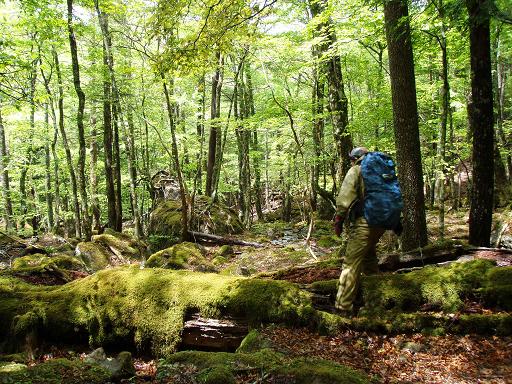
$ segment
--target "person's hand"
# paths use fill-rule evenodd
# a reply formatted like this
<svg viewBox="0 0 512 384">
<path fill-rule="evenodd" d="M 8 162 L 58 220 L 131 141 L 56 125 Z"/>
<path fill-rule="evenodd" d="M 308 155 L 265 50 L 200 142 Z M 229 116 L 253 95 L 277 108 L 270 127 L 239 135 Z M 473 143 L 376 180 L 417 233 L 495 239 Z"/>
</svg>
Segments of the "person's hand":
<svg viewBox="0 0 512 384">
<path fill-rule="evenodd" d="M 403 230 L 403 226 L 401 220 L 399 222 L 393 230 L 394 233 L 398 236 L 400 236 L 402 234 Z"/>
<path fill-rule="evenodd" d="M 334 218 L 334 222 L 333 227 L 334 225 L 334 231 L 337 236 L 340 236 L 343 230 L 343 226 L 344 218 L 340 215 L 336 214 Z"/>
</svg>

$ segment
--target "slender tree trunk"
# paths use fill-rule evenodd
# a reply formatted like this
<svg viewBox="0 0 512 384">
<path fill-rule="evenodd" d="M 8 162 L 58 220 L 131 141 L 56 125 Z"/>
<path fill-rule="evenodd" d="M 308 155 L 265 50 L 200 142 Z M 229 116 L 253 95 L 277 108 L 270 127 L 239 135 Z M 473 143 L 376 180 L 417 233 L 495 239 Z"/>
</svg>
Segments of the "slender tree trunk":
<svg viewBox="0 0 512 384">
<path fill-rule="evenodd" d="M 237 125 L 235 131 L 237 139 L 239 171 L 239 202 L 241 217 L 242 221 L 247 228 L 250 224 L 251 218 L 251 212 L 250 183 L 249 153 L 250 131 L 244 125 L 244 120 L 246 117 L 246 101 L 244 96 L 245 92 L 245 87 L 242 80 L 235 89 L 234 96 L 234 114 Z"/>
<path fill-rule="evenodd" d="M 8 173 L 9 162 L 6 139 L 1 110 L 1 99 L 0 102 L 0 174 L 2 182 L 2 188 L 4 212 L 3 211 L 4 221 L 6 226 L 6 230 L 10 231 L 14 229 L 13 214 L 13 210 L 11 196 L 10 186 L 9 171 Z"/>
<path fill-rule="evenodd" d="M 133 120 L 133 116 L 130 108 L 127 109 L 128 132 L 125 132 L 125 143 L 128 160 L 128 166 L 130 178 L 130 195 L 132 210 L 132 215 L 134 223 L 135 237 L 139 239 L 142 235 L 142 226 L 138 203 L 137 188 L 137 171 L 136 167 L 135 144 L 134 130 L 135 131 Z"/>
<path fill-rule="evenodd" d="M 253 153 L 254 184 L 253 191 L 257 220 L 263 220 L 264 218 L 262 207 L 262 198 L 261 175 L 261 152 L 259 144 L 257 125 L 255 125 L 252 131 L 251 149 Z M 252 82 L 252 73 L 249 61 L 245 66 L 246 80 L 246 91 L 247 99 L 246 104 L 248 117 L 255 116 L 255 111 L 254 94 Z"/>
<path fill-rule="evenodd" d="M 222 57 L 219 52 L 217 55 L 218 62 L 218 66 L 212 78 L 211 107 L 210 117 L 211 121 L 210 126 L 210 132 L 208 148 L 207 175 L 206 173 L 206 195 L 212 197 L 214 193 L 215 185 L 215 179 L 214 181 L 216 163 L 219 138 L 221 138 L 219 124 L 217 120 L 220 116 L 220 93 L 222 85 L 221 76 Z"/>
<path fill-rule="evenodd" d="M 473 151 L 472 155 L 473 169 L 473 176 L 469 222 L 469 243 L 478 246 L 489 246 L 492 222 L 494 181 L 494 158 L 493 151 L 494 145 L 492 80 L 491 73 L 490 34 L 490 20 L 486 0 L 465 0 L 469 15 L 469 21 L 471 64 L 471 76 L 472 104 L 470 110 L 470 122 L 473 135 Z"/>
<path fill-rule="evenodd" d="M 111 86 L 110 75 L 105 72 L 103 82 L 103 136 L 104 158 L 107 203 L 108 211 L 108 227 L 116 230 L 119 228 L 118 217 L 116 213 L 116 197 L 114 177 L 113 137 L 112 119 Z M 104 67 L 108 67 L 108 55 L 104 42 L 103 49 L 103 63 Z"/>
<path fill-rule="evenodd" d="M 194 181 L 194 195 L 196 190 L 198 194 L 202 195 L 203 165 L 203 161 L 204 143 L 205 139 L 204 135 L 205 133 L 204 129 L 205 111 L 205 77 L 206 76 L 202 75 L 199 80 L 197 87 L 198 100 L 197 104 L 196 127 L 196 131 L 197 135 L 200 145 L 199 151 L 196 156 L 197 164 L 197 170 L 196 175 Z"/>
<path fill-rule="evenodd" d="M 75 90 L 78 98 L 77 121 L 79 149 L 78 168 L 79 184 L 79 188 L 83 212 L 83 227 L 85 239 L 88 240 L 91 238 L 91 223 L 89 215 L 85 168 L 86 158 L 86 147 L 84 125 L 85 93 L 82 91 L 80 80 L 80 72 L 78 58 L 77 45 L 74 33 L 72 21 L 73 13 L 73 0 L 67 0 L 67 23 L 72 63 L 73 81 Z"/>
<path fill-rule="evenodd" d="M 97 136 L 98 135 L 96 126 L 97 122 L 95 104 L 93 104 L 91 112 L 91 127 L 90 150 L 91 159 L 90 162 L 90 192 L 91 198 L 92 220 L 92 226 L 95 231 L 99 233 L 101 226 L 101 213 L 98 195 L 97 167 L 99 147 L 98 145 Z"/>
<path fill-rule="evenodd" d="M 54 193 L 52 197 L 54 209 L 53 216 L 54 225 L 50 229 L 55 232 L 59 225 L 60 217 L 60 191 L 59 164 L 56 149 L 58 138 L 58 125 L 57 118 L 53 102 L 53 96 L 51 91 L 49 78 L 46 77 L 42 68 L 41 69 L 41 74 L 44 80 L 45 87 L 49 100 L 49 105 L 53 127 L 53 138 L 50 145 L 51 153 L 53 160 L 53 169 L 52 169 L 54 181 Z"/>
<path fill-rule="evenodd" d="M 75 219 L 74 222 L 75 236 L 80 239 L 81 235 L 81 228 L 80 230 L 81 218 L 80 207 L 78 197 L 78 187 L 70 148 L 64 124 L 64 110 L 63 101 L 64 97 L 62 77 L 57 52 L 53 49 L 53 54 L 58 82 L 59 96 L 58 102 L 59 116 L 59 128 L 63 144 L 65 150 L 68 169 L 70 176 L 73 198 L 73 203 Z"/>
<path fill-rule="evenodd" d="M 119 124 L 122 124 L 121 119 L 121 111 L 117 108 L 117 104 L 118 103 L 114 102 L 112 110 L 113 118 L 113 156 L 115 188 L 115 199 L 116 219 L 117 225 L 115 231 L 122 232 L 123 213 L 122 208 L 122 189 L 121 166 L 120 138 L 119 133 Z"/>
<path fill-rule="evenodd" d="M 402 250 L 409 250 L 426 245 L 427 239 L 425 208 L 425 200 L 423 192 L 423 178 L 419 134 L 413 55 L 407 5 L 406 0 L 387 0 L 384 6 L 385 24 L 388 49 L 394 122 L 394 131 L 397 153 L 398 175 L 404 197 L 404 230 L 402 236 Z"/>
<path fill-rule="evenodd" d="M 45 185 L 46 189 L 45 193 L 46 197 L 47 213 L 47 226 L 48 230 L 52 230 L 54 227 L 54 218 L 53 211 L 54 213 L 53 202 L 52 185 L 51 174 L 52 176 L 51 164 L 49 136 L 49 107 L 47 102 L 44 106 L 45 112 L 45 118 L 46 136 L 44 150 L 45 148 Z"/>
<path fill-rule="evenodd" d="M 182 241 L 187 241 L 189 237 L 188 228 L 188 196 L 181 169 L 176 136 L 176 129 L 173 114 L 173 107 L 170 100 L 170 96 L 165 75 L 161 73 L 163 87 L 166 103 L 170 127 L 172 142 L 172 151 L 174 164 L 180 189 L 182 208 L 181 217 L 182 233 L 181 235 Z"/>
<path fill-rule="evenodd" d="M 439 235 L 442 240 L 445 234 L 445 193 L 446 171 L 446 151 L 447 131 L 448 119 L 450 112 L 450 86 L 448 76 L 448 64 L 447 41 L 445 31 L 443 1 L 439 0 L 439 16 L 441 20 L 441 34 L 438 39 L 441 50 L 442 58 L 442 73 L 441 73 L 443 84 L 441 90 L 441 115 L 439 139 L 438 152 L 437 154 L 439 159 L 440 169 L 438 194 L 439 208 Z"/>
</svg>

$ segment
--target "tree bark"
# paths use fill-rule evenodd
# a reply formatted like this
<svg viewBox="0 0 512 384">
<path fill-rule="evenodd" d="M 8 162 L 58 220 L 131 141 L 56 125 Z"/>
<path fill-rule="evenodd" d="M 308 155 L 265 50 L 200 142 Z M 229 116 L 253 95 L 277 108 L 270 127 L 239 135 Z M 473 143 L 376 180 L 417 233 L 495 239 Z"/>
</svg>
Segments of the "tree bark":
<svg viewBox="0 0 512 384">
<path fill-rule="evenodd" d="M 93 104 L 91 112 L 91 127 L 90 150 L 91 159 L 90 164 L 90 192 L 91 198 L 92 220 L 92 228 L 97 232 L 99 232 L 101 227 L 101 212 L 98 197 L 97 165 L 99 148 L 98 147 L 97 135 L 98 135 L 96 126 L 97 122 L 95 105 Z"/>
<path fill-rule="evenodd" d="M 9 162 L 6 139 L 1 110 L 1 99 L 0 101 L 0 174 L 2 182 L 2 191 L 4 203 L 4 210 L 3 215 L 6 226 L 6 230 L 10 231 L 14 229 L 12 201 L 11 198 L 10 183 L 9 174 L 8 170 Z"/>
<path fill-rule="evenodd" d="M 469 222 L 469 243 L 478 246 L 489 246 L 492 222 L 494 182 L 494 153 L 493 105 L 490 46 L 490 19 L 486 0 L 465 0 L 469 15 L 470 48 L 471 60 L 471 84 L 472 104 L 470 110 L 470 122 L 473 135 L 473 150 L 472 154 L 473 170 L 473 176 Z"/>
<path fill-rule="evenodd" d="M 165 75 L 161 72 L 161 76 L 168 114 L 172 141 L 172 152 L 175 169 L 180 190 L 181 204 L 182 202 L 181 220 L 182 230 L 181 237 L 182 241 L 186 241 L 189 239 L 188 224 L 188 195 L 182 174 L 175 129 L 176 130 L 173 112 L 173 107 L 170 100 L 170 96 Z"/>
<path fill-rule="evenodd" d="M 54 228 L 54 216 L 53 214 L 54 210 L 53 205 L 52 182 L 51 178 L 52 176 L 50 151 L 49 136 L 49 106 L 46 102 L 44 107 L 45 111 L 45 122 L 46 134 L 44 150 L 45 150 L 45 193 L 47 209 L 47 224 L 48 232 Z"/>
<path fill-rule="evenodd" d="M 318 45 L 318 57 L 327 55 L 328 59 L 323 64 L 328 86 L 328 105 L 332 120 L 333 130 L 337 154 L 340 165 L 339 172 L 339 178 L 341 181 L 350 167 L 350 161 L 348 155 L 353 146 L 351 137 L 347 130 L 348 126 L 348 101 L 344 89 L 344 84 L 340 58 L 335 51 L 336 43 L 336 35 L 331 21 L 329 18 L 327 21 L 319 23 L 317 30 L 319 35 L 324 39 L 322 43 Z M 327 10 L 328 0 L 317 0 L 315 1 L 310 1 L 310 9 L 313 17 L 319 16 Z"/>
<path fill-rule="evenodd" d="M 407 5 L 406 0 L 387 0 L 384 5 L 385 25 L 388 49 L 394 122 L 394 134 L 397 153 L 398 175 L 403 194 L 404 204 L 404 230 L 402 236 L 402 246 L 405 251 L 426 245 L 427 237 L 425 209 L 425 200 L 423 190 L 423 178 L 420 147 L 413 55 Z"/>
<path fill-rule="evenodd" d="M 79 187 L 80 194 L 83 211 L 83 234 L 86 240 L 91 239 L 91 223 L 88 210 L 88 201 L 86 185 L 85 162 L 86 164 L 86 147 L 84 125 L 85 93 L 82 91 L 80 80 L 80 72 L 76 39 L 74 33 L 72 20 L 73 14 L 73 0 L 67 0 L 67 23 L 72 63 L 73 80 L 75 91 L 78 97 L 77 122 L 78 133 L 79 151 L 78 165 Z"/>
<path fill-rule="evenodd" d="M 216 162 L 218 155 L 219 142 L 221 139 L 219 124 L 217 120 L 220 116 L 220 100 L 222 84 L 222 58 L 219 52 L 217 55 L 218 62 L 218 66 L 212 78 L 211 107 L 210 117 L 211 121 L 210 126 L 210 132 L 208 150 L 207 170 L 206 179 L 206 187 L 205 189 L 206 195 L 212 197 L 215 191 L 215 184 L 216 186 L 215 175 L 216 171 L 215 168 L 219 166 Z"/>
<path fill-rule="evenodd" d="M 64 124 L 64 107 L 63 103 L 64 95 L 62 78 L 58 56 L 56 51 L 54 48 L 52 52 L 54 60 L 58 83 L 59 95 L 58 99 L 59 119 L 59 128 L 62 140 L 66 155 L 66 159 L 70 176 L 73 198 L 74 215 L 75 217 L 74 224 L 75 236 L 80 239 L 81 236 L 81 228 L 80 230 L 81 218 L 80 207 L 78 197 L 78 190 L 76 177 L 70 148 Z"/>
</svg>

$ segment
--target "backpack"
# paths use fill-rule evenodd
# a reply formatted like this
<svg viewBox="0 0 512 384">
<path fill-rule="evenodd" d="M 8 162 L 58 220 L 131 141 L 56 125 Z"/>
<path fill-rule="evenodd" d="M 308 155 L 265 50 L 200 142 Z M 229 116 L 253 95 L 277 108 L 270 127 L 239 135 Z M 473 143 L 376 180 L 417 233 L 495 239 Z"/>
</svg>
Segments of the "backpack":
<svg viewBox="0 0 512 384">
<path fill-rule="evenodd" d="M 369 226 L 390 229 L 396 228 L 400 221 L 400 217 L 403 206 L 402 196 L 395 170 L 395 164 L 389 155 L 379 152 L 369 152 L 364 157 L 361 163 L 361 172 L 365 188 L 363 207 L 363 214 Z"/>
</svg>

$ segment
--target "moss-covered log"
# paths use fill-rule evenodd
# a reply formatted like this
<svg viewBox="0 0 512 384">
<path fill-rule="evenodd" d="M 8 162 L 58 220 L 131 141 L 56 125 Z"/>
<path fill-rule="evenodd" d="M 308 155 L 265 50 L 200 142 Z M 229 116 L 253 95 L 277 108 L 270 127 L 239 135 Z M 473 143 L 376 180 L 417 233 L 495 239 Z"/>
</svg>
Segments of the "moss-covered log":
<svg viewBox="0 0 512 384">
<path fill-rule="evenodd" d="M 167 355 L 175 350 L 180 341 L 186 313 L 198 312 L 205 317 L 219 318 L 225 315 L 245 318 L 253 326 L 265 322 L 280 322 L 289 324 L 325 326 L 326 322 L 332 321 L 333 316 L 316 311 L 312 308 L 309 294 L 301 291 L 293 284 L 280 281 L 267 281 L 184 271 L 175 271 L 159 269 L 141 269 L 132 266 L 101 271 L 92 276 L 57 287 L 35 287 L 11 277 L 0 277 L 0 336 L 3 340 L 24 339 L 25 335 L 37 335 L 40 340 L 57 340 L 63 342 L 89 342 L 93 345 L 136 347 L 140 350 L 151 351 L 157 355 Z M 24 319 L 31 319 L 29 324 Z"/>
</svg>

